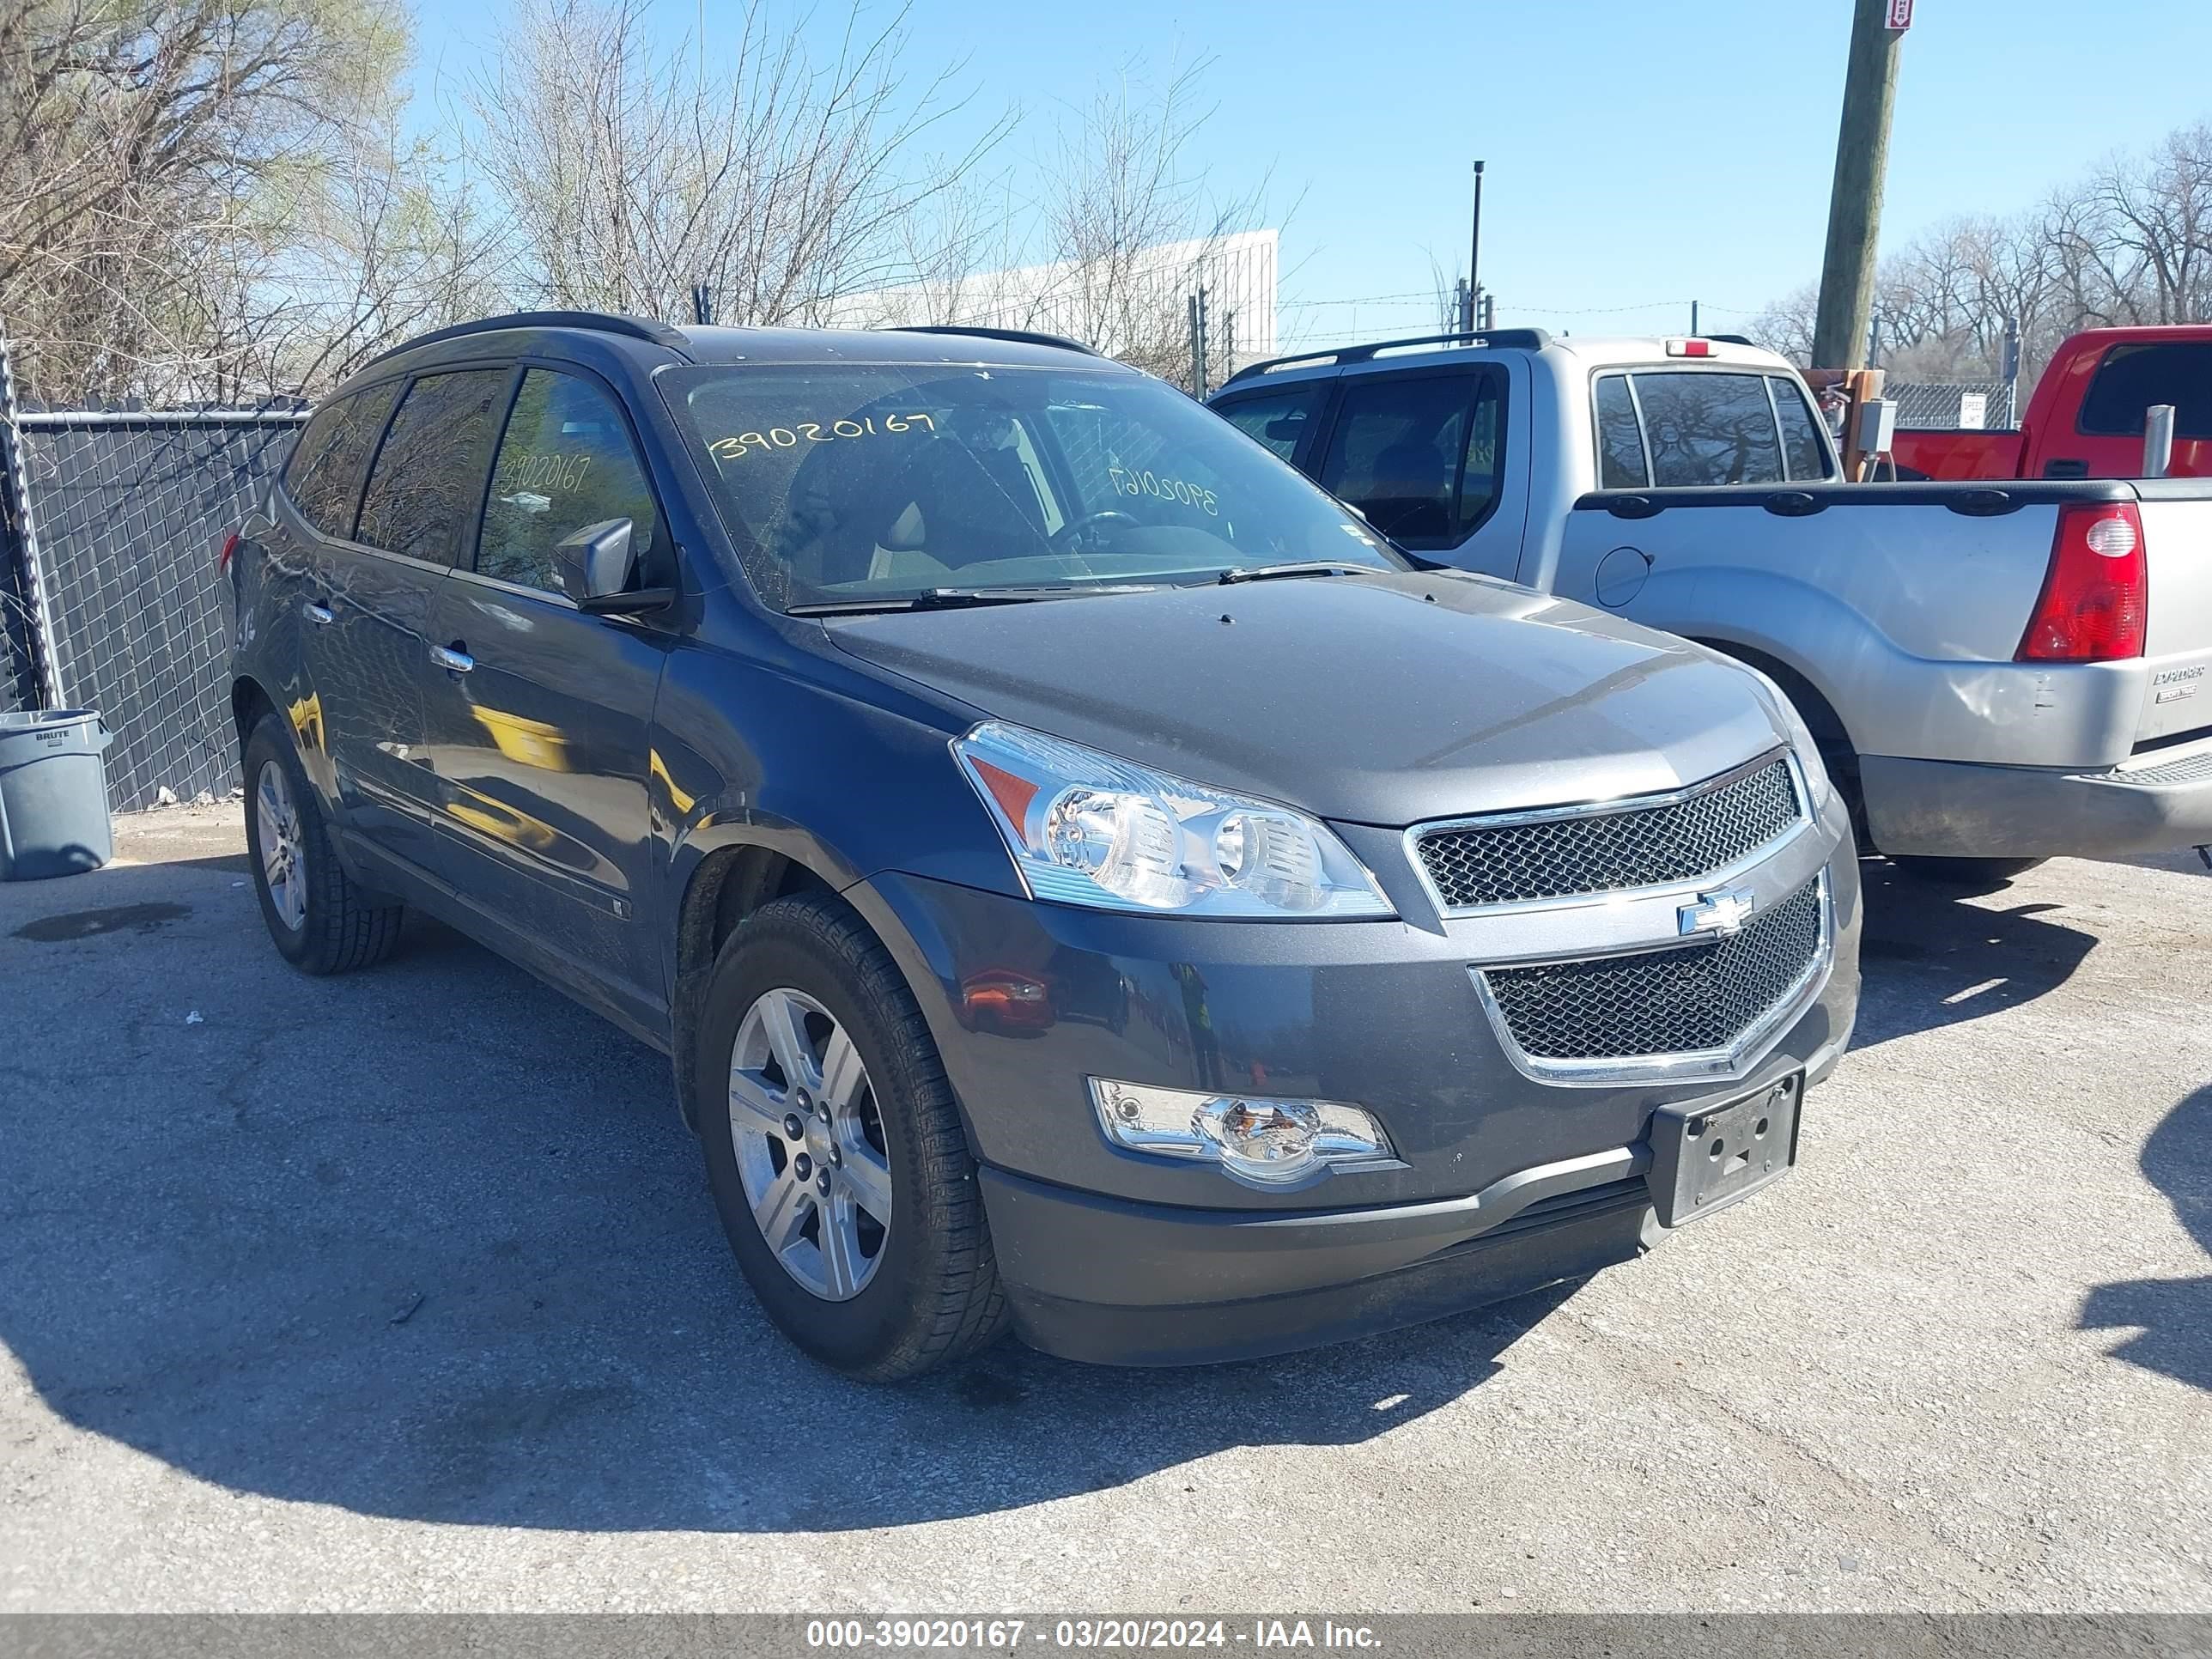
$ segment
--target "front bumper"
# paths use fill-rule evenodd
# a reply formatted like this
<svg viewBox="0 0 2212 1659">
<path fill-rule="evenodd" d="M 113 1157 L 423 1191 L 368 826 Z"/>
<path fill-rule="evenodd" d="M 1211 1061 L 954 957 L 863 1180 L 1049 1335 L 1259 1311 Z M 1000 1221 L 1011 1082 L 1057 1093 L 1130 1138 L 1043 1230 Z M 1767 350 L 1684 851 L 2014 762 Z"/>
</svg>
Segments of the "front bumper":
<svg viewBox="0 0 2212 1659">
<path fill-rule="evenodd" d="M 2110 769 L 2073 771 L 1869 756 L 1859 763 L 1872 842 L 1884 854 L 1943 857 L 2113 856 L 2174 849 L 2212 842 L 2212 744 L 2193 744 L 2184 750 L 2153 752 Z"/>
<path fill-rule="evenodd" d="M 1641 1142 L 1515 1172 L 1466 1197 L 1375 1208 L 1267 1213 L 1170 1206 L 1105 1198 L 986 1169 L 979 1175 L 997 1255 L 1020 1334 L 1033 1346 L 1064 1358 L 1102 1364 L 1168 1366 L 1264 1357 L 1395 1329 L 1587 1278 L 1654 1247 L 1666 1236 L 1652 1188 L 1653 1150 Z M 1826 1077 L 1849 1039 L 1847 1031 L 1812 1057 L 1808 1077 Z M 1761 1068 L 1761 1082 L 1787 1075 L 1788 1060 Z"/>
<path fill-rule="evenodd" d="M 1411 1323 L 1596 1273 L 1656 1241 L 1644 1142 L 1657 1108 L 1729 1097 L 1800 1069 L 1817 1083 L 1847 1045 L 1857 1001 L 1859 898 L 1855 856 L 1843 836 L 1826 868 L 1834 927 L 1827 981 L 1741 1077 L 1561 1085 L 1526 1075 L 1503 1049 L 1469 970 L 1472 928 L 1462 923 L 1238 924 L 1075 910 L 902 875 L 882 875 L 848 891 L 891 948 L 929 1023 L 969 1129 L 999 1262 L 1022 1334 L 1047 1351 L 1090 1360 L 1164 1364 L 1277 1352 Z M 1287 1192 L 1240 1186 L 1206 1164 L 1139 1155 L 1112 1146 L 1098 1128 L 1087 1082 L 1093 1076 L 1168 1088 L 1355 1102 L 1382 1118 L 1401 1160 L 1391 1167 L 1340 1171 Z"/>
</svg>

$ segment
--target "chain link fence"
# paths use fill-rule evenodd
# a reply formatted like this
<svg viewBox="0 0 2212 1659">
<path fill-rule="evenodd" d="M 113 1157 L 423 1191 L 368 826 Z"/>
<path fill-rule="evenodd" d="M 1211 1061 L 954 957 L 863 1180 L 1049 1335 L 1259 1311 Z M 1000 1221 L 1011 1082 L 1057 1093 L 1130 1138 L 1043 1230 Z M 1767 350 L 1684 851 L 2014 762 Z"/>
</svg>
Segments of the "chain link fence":
<svg viewBox="0 0 2212 1659">
<path fill-rule="evenodd" d="M 68 707 L 97 709 L 117 735 L 106 761 L 112 805 L 128 811 L 156 804 L 165 789 L 180 800 L 233 787 L 237 767 L 228 693 L 228 588 L 216 568 L 216 553 L 283 461 L 304 409 L 152 410 L 17 409 L 9 397 L 0 407 L 0 438 L 6 450 L 0 497 L 0 711 Z"/>
<path fill-rule="evenodd" d="M 1888 380 L 1881 395 L 1898 404 L 1897 425 L 1901 428 L 2003 428 L 2014 425 L 2015 385 L 2012 382 L 1933 383 Z"/>
</svg>

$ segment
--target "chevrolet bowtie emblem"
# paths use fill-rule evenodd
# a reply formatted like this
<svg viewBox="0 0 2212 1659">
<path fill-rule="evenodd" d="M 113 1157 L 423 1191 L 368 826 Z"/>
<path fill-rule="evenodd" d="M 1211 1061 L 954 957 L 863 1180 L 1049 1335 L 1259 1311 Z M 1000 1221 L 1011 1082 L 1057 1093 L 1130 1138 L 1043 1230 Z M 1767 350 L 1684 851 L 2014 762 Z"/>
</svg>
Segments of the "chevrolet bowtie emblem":
<svg viewBox="0 0 2212 1659">
<path fill-rule="evenodd" d="M 1678 932 L 1683 938 L 1707 934 L 1724 938 L 1739 933 L 1755 909 L 1756 896 L 1747 889 L 1731 889 L 1701 894 L 1694 902 L 1678 908 Z"/>
</svg>

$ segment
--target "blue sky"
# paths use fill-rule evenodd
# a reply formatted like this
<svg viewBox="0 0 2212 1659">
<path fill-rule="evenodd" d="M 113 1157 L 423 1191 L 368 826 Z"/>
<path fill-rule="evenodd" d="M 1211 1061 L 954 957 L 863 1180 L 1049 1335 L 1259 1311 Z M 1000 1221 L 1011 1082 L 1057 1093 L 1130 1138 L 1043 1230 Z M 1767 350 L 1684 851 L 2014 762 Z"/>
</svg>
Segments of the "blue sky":
<svg viewBox="0 0 2212 1659">
<path fill-rule="evenodd" d="M 1118 0 L 1111 6 L 996 0 L 916 0 L 905 64 L 917 76 L 962 58 L 970 122 L 1017 106 L 1024 118 L 1002 156 L 1017 167 L 1040 147 L 1054 117 L 1133 65 L 1153 75 L 1210 58 L 1204 87 L 1216 109 L 1191 158 L 1224 196 L 1267 180 L 1273 222 L 1283 223 L 1283 329 L 1299 343 L 1429 327 L 1432 257 L 1449 272 L 1463 265 L 1472 159 L 1487 161 L 1481 275 L 1498 296 L 1498 319 L 1592 333 L 1686 329 L 1688 300 L 1702 300 L 1706 329 L 1726 329 L 1818 272 L 1839 106 L 1850 0 L 1607 0 L 1497 4 L 1480 0 L 1280 0 L 1267 4 Z M 1904 45 L 1883 236 L 1889 247 L 1952 214 L 2021 208 L 2113 150 L 2144 148 L 2174 127 L 2212 116 L 2212 9 L 2156 0 L 1921 0 Z M 483 61 L 499 7 L 423 7 L 416 94 L 434 95 Z M 670 0 L 671 33 L 694 27 L 700 0 Z M 708 37 L 732 26 L 733 5 L 704 0 Z"/>
</svg>

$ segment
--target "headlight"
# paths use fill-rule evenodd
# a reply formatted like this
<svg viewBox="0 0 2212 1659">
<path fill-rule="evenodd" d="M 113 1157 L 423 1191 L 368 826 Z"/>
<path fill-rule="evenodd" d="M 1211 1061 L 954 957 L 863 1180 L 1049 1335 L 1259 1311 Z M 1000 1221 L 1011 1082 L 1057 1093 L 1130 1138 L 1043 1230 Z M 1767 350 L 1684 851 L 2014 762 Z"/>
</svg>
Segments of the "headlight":
<svg viewBox="0 0 2212 1659">
<path fill-rule="evenodd" d="M 1816 811 L 1826 807 L 1833 793 L 1817 742 L 1790 698 L 1777 682 L 1759 670 L 1739 660 L 1736 664 L 1755 678 L 1765 693 L 1774 712 L 1782 721 L 1799 759 L 1811 798 L 1809 805 Z"/>
<path fill-rule="evenodd" d="M 1377 1168 L 1396 1163 L 1393 1145 L 1379 1121 L 1362 1108 L 1343 1103 L 1203 1093 L 1137 1085 L 1093 1077 L 1089 1085 L 1102 1127 L 1110 1141 L 1135 1152 L 1212 1163 L 1231 1177 L 1261 1187 L 1297 1184 L 1333 1168 Z"/>
<path fill-rule="evenodd" d="M 994 721 L 981 724 L 951 746 L 996 823 L 1034 898 L 1111 909 L 1222 917 L 1368 918 L 1395 914 L 1366 871 L 1326 825 L 1293 809 L 1210 788 L 1020 727 Z"/>
</svg>

